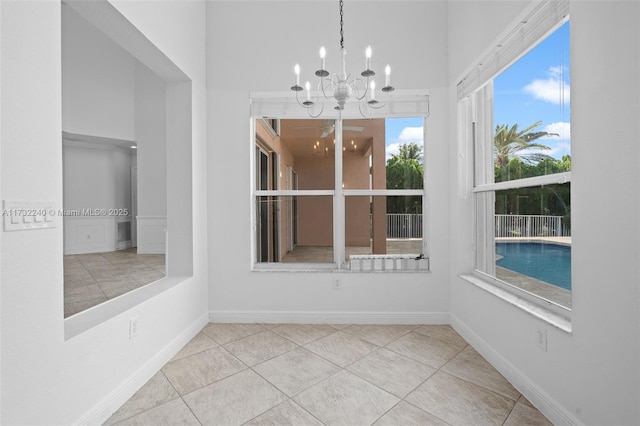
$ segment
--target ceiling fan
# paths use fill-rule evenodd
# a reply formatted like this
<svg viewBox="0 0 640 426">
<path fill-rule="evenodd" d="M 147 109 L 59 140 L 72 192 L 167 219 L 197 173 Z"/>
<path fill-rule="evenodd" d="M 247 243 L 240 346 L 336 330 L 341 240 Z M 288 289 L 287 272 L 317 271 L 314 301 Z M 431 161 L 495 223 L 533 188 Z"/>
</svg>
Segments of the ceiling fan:
<svg viewBox="0 0 640 426">
<path fill-rule="evenodd" d="M 335 131 L 335 119 L 328 119 L 320 127 L 308 126 L 302 126 L 294 127 L 294 129 L 321 129 L 322 133 L 320 137 L 321 138 L 327 137 Z M 349 131 L 362 132 L 364 129 L 364 127 L 358 126 L 343 126 L 343 131 Z"/>
</svg>

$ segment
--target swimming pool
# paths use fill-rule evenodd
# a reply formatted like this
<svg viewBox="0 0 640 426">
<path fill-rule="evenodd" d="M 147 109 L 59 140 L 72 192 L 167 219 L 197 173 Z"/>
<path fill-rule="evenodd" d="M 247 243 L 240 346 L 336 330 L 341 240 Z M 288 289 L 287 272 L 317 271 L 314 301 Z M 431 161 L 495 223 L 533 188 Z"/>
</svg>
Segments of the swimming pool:
<svg viewBox="0 0 640 426">
<path fill-rule="evenodd" d="M 496 253 L 503 257 L 496 261 L 496 265 L 540 280 L 571 291 L 571 247 L 557 244 L 537 242 L 496 242 Z"/>
</svg>

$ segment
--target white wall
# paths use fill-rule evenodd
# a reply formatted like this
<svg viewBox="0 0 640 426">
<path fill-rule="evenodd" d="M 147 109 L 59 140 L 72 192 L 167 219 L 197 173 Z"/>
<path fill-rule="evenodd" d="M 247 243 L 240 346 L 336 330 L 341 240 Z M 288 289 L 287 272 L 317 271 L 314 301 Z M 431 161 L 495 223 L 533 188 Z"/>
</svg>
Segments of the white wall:
<svg viewBox="0 0 640 426">
<path fill-rule="evenodd" d="M 63 141 L 63 205 L 65 210 L 79 212 L 74 215 L 69 214 L 64 217 L 64 254 L 73 254 L 111 251 L 125 247 L 118 244 L 118 221 L 131 221 L 131 173 L 132 159 L 131 150 L 111 145 L 69 141 Z M 107 211 L 116 210 L 122 212 L 117 214 L 92 215 L 84 211 L 96 211 L 101 209 Z"/>
<path fill-rule="evenodd" d="M 134 75 L 135 61 L 131 55 L 68 6 L 62 6 L 63 28 L 62 39 L 63 71 L 62 75 L 63 105 L 63 130 L 72 133 L 130 140 L 134 140 L 135 135 L 134 90 L 135 86 Z"/>
<path fill-rule="evenodd" d="M 138 216 L 155 215 L 166 216 L 167 188 L 167 151 L 166 128 L 166 83 L 145 66 L 136 61 L 135 74 L 135 138 L 138 148 Z"/>
<path fill-rule="evenodd" d="M 79 422 L 99 424 L 154 373 L 183 344 L 206 322 L 206 242 L 199 232 L 193 236 L 193 277 L 70 339 L 66 339 L 63 309 L 62 227 L 49 229 L 2 233 L 1 283 L 0 382 L 2 424 L 72 424 Z M 4 2 L 0 3 L 2 72 L 1 79 L 1 199 L 53 200 L 62 205 L 61 80 L 61 7 L 59 2 Z M 190 77 L 195 92 L 204 93 L 204 4 L 197 2 L 125 2 L 115 4 L 120 13 L 129 20 L 153 43 Z M 206 206 L 204 188 L 206 151 L 203 95 L 195 94 L 191 104 L 193 115 L 193 178 L 194 228 L 206 231 Z M 128 339 L 128 319 L 135 314 L 140 317 L 138 338 Z M 101 16 L 106 3 L 82 2 Z M 122 18 L 116 12 L 105 20 L 113 23 Z M 135 30 L 128 36 L 135 38 Z"/>
<path fill-rule="evenodd" d="M 130 153 L 118 148 L 106 146 L 83 147 L 78 144 L 73 145 L 67 144 L 63 149 L 63 169 L 65 186 L 63 196 L 63 202 L 65 209 L 130 209 L 131 199 L 131 193 L 130 168 L 132 163 Z"/>
<path fill-rule="evenodd" d="M 451 313 L 453 325 L 512 380 L 556 423 L 569 423 L 630 425 L 640 423 L 639 316 L 639 203 L 640 199 L 638 165 L 639 154 L 640 36 L 637 23 L 640 5 L 636 2 L 597 1 L 571 3 L 571 24 L 572 202 L 573 266 L 572 333 L 568 334 L 540 321 L 461 279 L 456 275 L 472 271 L 471 226 L 473 215 L 471 199 L 457 199 L 456 144 L 452 142 L 450 153 L 452 227 Z M 466 69 L 481 58 L 480 54 L 493 45 L 491 41 L 530 4 L 523 2 L 450 2 L 449 24 L 451 141 L 455 141 L 455 85 Z M 548 331 L 548 352 L 543 352 L 535 346 L 536 326 Z"/>
<path fill-rule="evenodd" d="M 249 91 L 287 91 L 294 81 L 293 66 L 298 61 L 310 80 L 318 64 L 318 48 L 324 44 L 327 50 L 327 68 L 338 69 L 339 31 L 339 15 L 336 4 L 321 1 L 295 2 L 258 1 L 254 2 L 207 2 L 207 62 L 209 166 L 208 193 L 210 218 L 209 225 L 209 262 L 211 270 L 209 307 L 213 318 L 221 320 L 366 321 L 383 321 L 448 320 L 448 188 L 447 184 L 448 166 L 442 159 L 447 157 L 447 126 L 446 23 L 447 7 L 445 2 L 344 2 L 344 34 L 348 68 L 354 73 L 364 66 L 364 50 L 369 43 L 374 51 L 373 64 L 381 72 L 387 62 L 392 65 L 394 85 L 398 88 L 431 90 L 431 115 L 427 121 L 426 160 L 428 201 L 430 205 L 430 231 L 427 236 L 431 250 L 431 272 L 418 274 L 295 273 L 251 272 L 252 218 L 250 214 L 250 182 L 253 176 L 248 160 L 253 149 L 249 125 Z M 341 290 L 334 290 L 331 285 L 336 278 L 341 279 Z"/>
</svg>

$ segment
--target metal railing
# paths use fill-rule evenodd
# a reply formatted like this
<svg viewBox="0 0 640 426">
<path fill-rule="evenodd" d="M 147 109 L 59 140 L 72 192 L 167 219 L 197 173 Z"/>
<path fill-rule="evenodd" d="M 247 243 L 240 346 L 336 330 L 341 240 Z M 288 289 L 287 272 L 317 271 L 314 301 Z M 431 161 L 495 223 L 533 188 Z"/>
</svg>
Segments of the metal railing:
<svg viewBox="0 0 640 426">
<path fill-rule="evenodd" d="M 567 223 L 563 223 L 563 216 L 535 215 L 509 215 L 497 214 L 495 217 L 495 237 L 531 237 L 554 236 L 571 236 Z M 422 238 L 423 234 L 422 214 L 386 214 L 387 234 L 387 238 L 401 239 L 418 238 Z"/>
<path fill-rule="evenodd" d="M 422 218 L 422 214 L 386 214 L 387 232 L 387 238 L 403 239 L 414 238 L 422 238 L 423 234 Z"/>
<path fill-rule="evenodd" d="M 562 216 L 532 215 L 509 215 L 497 214 L 495 217 L 495 237 L 515 237 L 570 236 L 570 232 L 562 221 Z"/>
</svg>

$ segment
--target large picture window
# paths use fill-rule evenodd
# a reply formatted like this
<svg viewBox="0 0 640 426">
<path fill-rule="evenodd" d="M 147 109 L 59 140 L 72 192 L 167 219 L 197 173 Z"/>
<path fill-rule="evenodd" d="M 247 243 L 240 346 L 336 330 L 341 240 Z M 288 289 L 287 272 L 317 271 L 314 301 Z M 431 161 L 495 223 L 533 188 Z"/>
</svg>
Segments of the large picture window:
<svg viewBox="0 0 640 426">
<path fill-rule="evenodd" d="M 473 172 L 470 177 L 475 206 L 475 264 L 476 274 L 501 288 L 543 305 L 565 316 L 571 310 L 571 171 L 569 21 L 564 14 L 552 13 L 556 23 L 548 17 L 554 10 L 543 10 L 547 15 L 542 26 L 552 26 L 548 32 L 513 60 L 511 64 L 485 82 L 481 87 L 460 99 L 458 110 L 462 136 L 470 145 Z M 505 47 L 516 42 L 506 40 Z M 519 33 L 527 33 L 524 26 Z"/>
<path fill-rule="evenodd" d="M 254 255 L 254 269 L 317 269 L 363 271 L 387 271 L 428 270 L 428 259 L 425 235 L 424 158 L 424 114 L 402 117 L 375 117 L 367 119 L 314 118 L 288 118 L 284 116 L 254 119 L 255 210 Z"/>
</svg>

